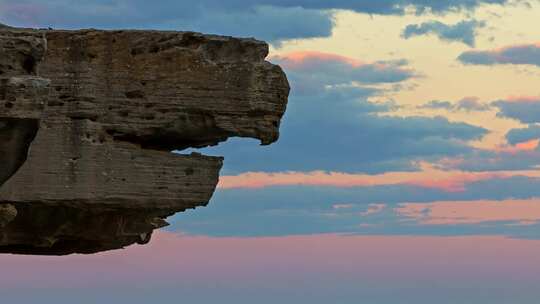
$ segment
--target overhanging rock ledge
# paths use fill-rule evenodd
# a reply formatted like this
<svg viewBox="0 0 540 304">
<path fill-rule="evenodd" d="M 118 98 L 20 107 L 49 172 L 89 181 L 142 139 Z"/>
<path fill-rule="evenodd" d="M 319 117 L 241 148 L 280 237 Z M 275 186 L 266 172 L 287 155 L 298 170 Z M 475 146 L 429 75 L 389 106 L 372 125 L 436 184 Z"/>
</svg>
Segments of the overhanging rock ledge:
<svg viewBox="0 0 540 304">
<path fill-rule="evenodd" d="M 148 242 L 153 230 L 166 225 L 165 218 L 175 213 L 207 204 L 216 187 L 223 158 L 198 155 L 177 155 L 169 152 L 175 149 L 196 148 L 215 145 L 234 136 L 258 138 L 264 146 L 275 142 L 279 136 L 279 125 L 286 108 L 289 91 L 287 79 L 281 68 L 266 61 L 269 46 L 261 41 L 183 32 L 119 30 L 115 31 L 83 30 L 78 31 L 22 29 L 0 26 L 0 252 L 59 255 L 75 253 L 89 253 L 120 248 L 131 244 Z"/>
</svg>

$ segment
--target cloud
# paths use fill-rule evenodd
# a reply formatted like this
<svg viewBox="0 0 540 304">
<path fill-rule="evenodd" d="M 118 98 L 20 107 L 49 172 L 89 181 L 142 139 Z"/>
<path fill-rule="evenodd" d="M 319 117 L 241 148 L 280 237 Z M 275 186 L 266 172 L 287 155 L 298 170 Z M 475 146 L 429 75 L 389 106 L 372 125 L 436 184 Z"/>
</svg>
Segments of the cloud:
<svg viewBox="0 0 540 304">
<path fill-rule="evenodd" d="M 440 109 L 451 110 L 455 107 L 454 106 L 451 102 L 447 101 L 444 101 L 434 100 L 420 106 L 417 108 L 422 109 Z"/>
<path fill-rule="evenodd" d="M 306 8 L 327 10 L 330 9 L 341 9 L 350 10 L 362 13 L 377 14 L 404 14 L 407 9 L 412 7 L 419 13 L 430 11 L 441 13 L 452 11 L 473 9 L 484 4 L 505 4 L 510 1 L 504 0 L 386 0 L 382 1 L 364 0 L 336 0 L 332 1 L 318 0 L 251 0 L 252 3 L 263 3 L 268 5 L 285 6 L 298 6 Z M 236 0 L 232 3 L 246 3 L 242 0 Z"/>
<path fill-rule="evenodd" d="M 540 43 L 530 44 L 509 46 L 494 50 L 480 51 L 468 51 L 461 54 L 458 58 L 458 60 L 465 64 L 478 65 L 491 65 L 504 64 L 527 65 L 531 65 L 540 66 Z"/>
<path fill-rule="evenodd" d="M 444 167 L 467 171 L 473 171 L 477 172 L 484 171 L 508 171 L 531 170 L 537 170 L 540 164 L 540 151 L 539 153 L 536 139 L 522 144 L 518 144 L 515 146 L 499 147 L 494 150 L 478 150 L 468 155 L 459 162 L 449 167 Z"/>
<path fill-rule="evenodd" d="M 427 227 L 417 222 L 407 221 L 393 211 L 401 204 L 408 202 L 429 204 L 436 201 L 527 200 L 540 197 L 539 178 L 516 176 L 507 178 L 482 179 L 467 184 L 465 191 L 449 191 L 412 185 L 386 185 L 342 188 L 338 187 L 304 186 L 287 185 L 264 188 L 238 189 L 218 189 L 212 199 L 210 208 L 199 208 L 195 211 L 177 215 L 171 219 L 173 224 L 171 229 L 190 233 L 220 236 L 256 236 L 330 233 L 392 234 L 435 235 L 498 234 L 538 238 L 537 230 L 540 226 L 507 226 L 508 223 L 493 223 L 489 225 L 463 224 L 456 226 L 447 226 Z M 371 204 L 381 204 L 382 201 L 387 207 L 378 213 L 363 218 L 360 214 L 368 209 Z"/>
<path fill-rule="evenodd" d="M 456 109 L 459 110 L 470 112 L 475 111 L 486 111 L 490 110 L 490 106 L 487 104 L 480 102 L 479 98 L 477 97 L 466 97 L 457 102 Z"/>
<path fill-rule="evenodd" d="M 407 62 L 401 61 L 379 62 L 365 63 L 355 59 L 334 54 L 309 51 L 303 51 L 277 56 L 270 58 L 271 61 L 282 66 L 287 72 L 289 78 L 294 85 L 293 88 L 296 92 L 315 95 L 328 87 L 343 86 L 351 86 L 353 85 L 366 87 L 366 85 L 389 83 L 396 83 L 404 81 L 414 77 L 416 73 L 411 69 L 406 67 Z"/>
<path fill-rule="evenodd" d="M 508 145 L 507 144 L 495 147 L 491 149 L 477 149 L 464 157 L 462 156 L 455 158 L 444 159 L 438 162 L 438 167 L 445 170 L 459 170 L 479 172 L 484 171 L 508 171 L 537 170 L 540 165 L 540 139 L 537 138 Z"/>
<path fill-rule="evenodd" d="M 201 31 L 229 35 L 252 36 L 278 43 L 283 40 L 330 36 L 334 25 L 333 18 L 333 10 L 349 10 L 363 13 L 388 15 L 393 14 L 404 14 L 407 9 L 414 8 L 419 13 L 430 11 L 441 13 L 459 10 L 471 10 L 483 4 L 507 4 L 509 0 L 444 0 L 440 1 L 420 0 L 387 0 L 383 1 L 361 0 L 314 1 L 310 0 L 200 0 L 195 3 L 191 1 L 162 0 L 157 3 L 141 0 L 95 0 L 91 1 L 57 0 L 44 1 L 38 0 L 2 0 L 0 4 L 0 19 L 11 25 L 64 28 L 92 27 L 97 28 L 147 28 Z"/>
<path fill-rule="evenodd" d="M 390 172 L 372 175 L 366 174 L 350 174 L 339 172 L 325 172 L 321 171 L 309 172 L 283 172 L 279 173 L 249 172 L 233 176 L 221 176 L 218 189 L 247 189 L 282 186 L 318 186 L 347 188 L 352 187 L 364 187 L 398 185 L 404 185 L 415 186 L 428 189 L 436 189 L 448 192 L 461 192 L 466 190 L 467 185 L 483 180 L 511 178 L 517 176 L 540 177 L 540 172 L 532 171 L 467 172 L 454 170 L 442 170 L 435 168 L 429 164 L 423 163 L 421 171 L 409 172 Z"/>
<path fill-rule="evenodd" d="M 381 212 L 386 208 L 386 204 L 369 204 L 367 210 L 363 212 L 360 213 L 360 215 L 364 217 L 373 215 Z"/>
<path fill-rule="evenodd" d="M 225 175 L 251 171 L 279 172 L 284 171 L 308 171 L 321 170 L 354 173 L 362 172 L 372 174 L 390 171 L 417 170 L 414 160 L 426 160 L 459 155 L 470 153 L 473 149 L 467 145 L 466 141 L 479 139 L 487 133 L 485 129 L 463 123 L 453 123 L 442 117 L 429 118 L 421 117 L 396 117 L 380 116 L 375 113 L 367 113 L 362 111 L 372 111 L 376 106 L 365 101 L 343 100 L 334 100 L 325 95 L 320 98 L 292 99 L 289 107 L 290 111 L 282 125 L 280 142 L 261 150 L 254 141 L 234 139 L 217 147 L 205 149 L 203 153 L 213 155 L 224 155 L 226 159 L 224 170 Z"/>
<path fill-rule="evenodd" d="M 525 124 L 529 124 L 528 128 L 514 129 L 509 131 L 506 135 L 507 144 L 503 144 L 489 149 L 477 149 L 465 156 L 459 156 L 456 158 L 450 158 L 439 162 L 441 168 L 448 169 L 456 169 L 468 171 L 489 171 L 522 170 L 537 169 L 540 165 L 540 127 L 534 123 L 540 122 L 540 98 L 536 97 L 511 97 L 506 99 L 496 101 L 491 103 L 489 107 L 498 109 L 497 117 L 514 119 Z"/>
<path fill-rule="evenodd" d="M 427 204 L 423 203 L 407 203 L 401 204 L 395 210 L 399 216 L 410 218 L 423 225 L 443 225 L 476 224 L 490 222 L 508 222 L 519 225 L 530 225 L 540 223 L 540 199 L 534 198 L 527 200 L 484 201 L 457 201 L 435 202 Z"/>
<path fill-rule="evenodd" d="M 117 0 L 102 1 L 98 0 L 81 2 L 72 0 L 53 0 L 45 2 L 36 0 L 25 1 L 5 0 L 0 3 L 0 19 L 11 25 L 24 26 L 63 28 L 69 29 L 88 28 L 113 29 L 124 28 L 198 31 L 208 33 L 239 36 L 254 37 L 276 43 L 283 40 L 331 36 L 334 20 L 332 12 L 298 6 L 273 6 L 266 3 L 271 1 L 249 1 L 243 5 L 234 1 L 224 1 L 204 0 L 199 2 L 163 0 L 159 4 L 140 0 L 129 1 Z"/>
<path fill-rule="evenodd" d="M 525 124 L 540 123 L 540 97 L 513 97 L 507 99 L 495 101 L 492 104 L 499 109 L 498 116 L 503 117 L 515 119 Z"/>
<path fill-rule="evenodd" d="M 501 147 L 497 147 L 495 150 L 499 152 L 502 152 L 513 155 L 516 155 L 522 152 L 536 152 L 539 146 L 540 140 L 540 139 L 533 139 L 526 141 L 517 143 L 512 145 L 512 146 Z"/>
<path fill-rule="evenodd" d="M 478 29 L 485 26 L 485 22 L 474 20 L 468 20 L 466 21 L 462 21 L 458 23 L 449 25 L 438 21 L 431 21 L 418 24 L 413 24 L 409 25 L 403 30 L 402 35 L 403 38 L 408 39 L 412 37 L 431 34 L 436 36 L 443 41 L 454 42 L 461 42 L 469 46 L 474 47 L 475 45 L 475 40 Z"/>
<path fill-rule="evenodd" d="M 434 100 L 422 105 L 421 105 L 416 108 L 421 109 L 444 110 L 456 112 L 459 111 L 474 112 L 478 112 L 487 111 L 491 109 L 490 105 L 485 103 L 481 102 L 478 97 L 466 97 L 454 103 L 447 101 L 442 101 Z"/>
<path fill-rule="evenodd" d="M 534 140 L 540 139 L 540 126 L 538 125 L 529 125 L 527 128 L 515 129 L 510 130 L 506 135 L 506 138 L 509 143 L 513 145 L 520 143 L 527 142 Z"/>
<path fill-rule="evenodd" d="M 196 20 L 182 20 L 172 21 L 166 25 L 167 28 L 182 29 L 191 29 L 202 32 L 245 37 L 256 37 L 270 42 L 279 45 L 282 40 L 307 38 L 322 37 L 327 37 L 331 35 L 334 24 L 334 19 L 331 13 L 312 9 L 306 9 L 299 7 L 286 7 L 258 6 L 249 11 L 239 11 L 213 12 L 210 10 L 208 14 L 201 14 L 200 18 Z"/>
</svg>

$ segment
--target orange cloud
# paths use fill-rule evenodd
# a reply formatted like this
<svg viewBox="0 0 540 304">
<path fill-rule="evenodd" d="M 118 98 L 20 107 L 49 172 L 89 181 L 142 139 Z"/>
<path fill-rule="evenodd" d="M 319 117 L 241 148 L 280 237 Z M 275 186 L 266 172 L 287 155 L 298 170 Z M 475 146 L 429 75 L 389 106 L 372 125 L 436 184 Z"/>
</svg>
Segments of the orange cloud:
<svg viewBox="0 0 540 304">
<path fill-rule="evenodd" d="M 525 142 L 517 143 L 516 145 L 510 146 L 505 146 L 497 147 L 495 150 L 496 152 L 513 154 L 517 154 L 523 152 L 531 152 L 536 151 L 540 144 L 540 139 L 534 139 Z"/>
<path fill-rule="evenodd" d="M 515 225 L 528 225 L 540 222 L 540 198 L 526 200 L 516 200 L 494 201 L 483 200 L 477 201 L 445 201 L 429 203 L 406 203 L 402 204 L 394 210 L 398 215 L 413 219 L 421 224 L 430 225 L 475 224 L 489 222 L 511 222 Z"/>
<path fill-rule="evenodd" d="M 540 171 L 508 171 L 486 172 L 468 172 L 456 170 L 445 171 L 438 169 L 427 163 L 421 163 L 421 170 L 416 172 L 392 172 L 375 175 L 317 171 L 309 172 L 283 172 L 277 173 L 255 172 L 249 172 L 234 176 L 222 176 L 218 187 L 222 189 L 249 188 L 260 188 L 276 186 L 313 186 L 350 187 L 361 187 L 391 185 L 408 185 L 441 190 L 451 192 L 459 192 L 467 190 L 465 185 L 483 180 L 509 178 L 516 176 L 540 177 Z"/>
</svg>

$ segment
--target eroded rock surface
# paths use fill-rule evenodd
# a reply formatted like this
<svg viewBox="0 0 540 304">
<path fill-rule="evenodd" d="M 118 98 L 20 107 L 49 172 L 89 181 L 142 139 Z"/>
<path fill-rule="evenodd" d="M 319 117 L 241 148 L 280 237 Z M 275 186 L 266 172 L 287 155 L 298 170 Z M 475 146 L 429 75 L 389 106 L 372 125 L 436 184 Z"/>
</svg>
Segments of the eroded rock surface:
<svg viewBox="0 0 540 304">
<path fill-rule="evenodd" d="M 91 253 L 149 241 L 152 231 L 165 225 L 164 218 L 175 213 L 207 204 L 215 189 L 223 159 L 198 154 L 184 155 L 171 154 L 170 150 L 215 145 L 233 136 L 258 138 L 264 146 L 278 140 L 280 120 L 285 111 L 289 90 L 287 79 L 280 68 L 265 61 L 268 51 L 267 44 L 256 40 L 206 35 L 188 32 L 136 31 L 59 31 L 20 29 L 0 27 L 0 252 L 35 254 Z"/>
</svg>

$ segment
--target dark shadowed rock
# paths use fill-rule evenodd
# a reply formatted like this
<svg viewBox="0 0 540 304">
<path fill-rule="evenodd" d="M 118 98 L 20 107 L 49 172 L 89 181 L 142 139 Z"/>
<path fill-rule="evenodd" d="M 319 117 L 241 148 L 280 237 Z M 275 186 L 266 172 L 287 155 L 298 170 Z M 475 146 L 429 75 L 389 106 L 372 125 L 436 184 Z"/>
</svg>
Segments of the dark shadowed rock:
<svg viewBox="0 0 540 304">
<path fill-rule="evenodd" d="M 0 252 L 35 254 L 91 253 L 149 241 L 152 231 L 166 224 L 163 219 L 175 213 L 207 204 L 217 184 L 223 158 L 198 155 L 175 155 L 170 150 L 215 145 L 234 136 L 258 138 L 264 146 L 278 140 L 280 120 L 285 111 L 289 90 L 288 81 L 280 68 L 265 61 L 269 46 L 257 40 L 205 35 L 188 32 L 135 31 L 60 31 L 0 28 Z"/>
</svg>

